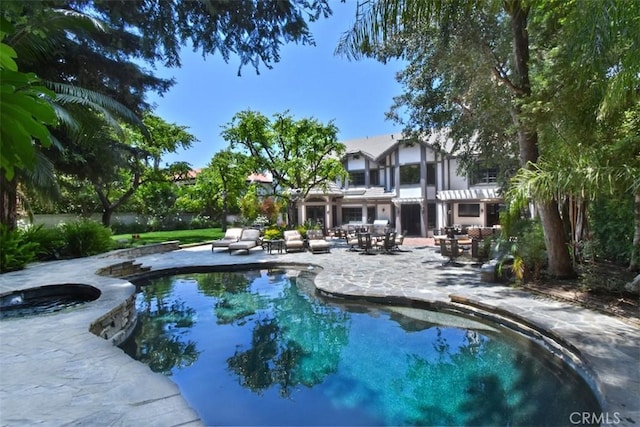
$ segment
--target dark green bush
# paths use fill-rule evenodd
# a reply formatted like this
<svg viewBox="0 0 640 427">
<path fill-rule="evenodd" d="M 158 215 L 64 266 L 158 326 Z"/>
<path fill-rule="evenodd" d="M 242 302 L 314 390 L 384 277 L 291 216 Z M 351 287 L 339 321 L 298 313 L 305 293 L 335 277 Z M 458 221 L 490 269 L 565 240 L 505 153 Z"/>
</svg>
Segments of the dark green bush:
<svg viewBox="0 0 640 427">
<path fill-rule="evenodd" d="M 28 241 L 23 231 L 19 229 L 10 230 L 4 225 L 0 224 L 0 272 L 5 272 L 23 269 L 28 263 L 36 259 L 36 252 L 38 248 L 38 244 L 33 242 Z"/>
<path fill-rule="evenodd" d="M 36 256 L 38 260 L 43 261 L 58 259 L 63 255 L 66 244 L 62 230 L 59 228 L 46 228 L 42 225 L 28 227 L 24 232 L 25 238 L 30 242 L 36 243 L 38 246 Z"/>
<path fill-rule="evenodd" d="M 623 198 L 614 198 L 601 196 L 590 205 L 589 213 L 591 230 L 594 238 L 592 249 L 596 257 L 612 261 L 621 265 L 629 264 L 633 245 L 632 241 L 634 232 L 634 214 L 633 195 Z"/>
<path fill-rule="evenodd" d="M 112 232 L 110 228 L 105 227 L 101 224 L 94 221 L 86 220 L 80 220 L 74 222 L 68 223 L 61 226 L 66 243 L 65 252 L 65 256 L 70 257 L 80 257 L 89 256 L 105 252 L 111 250 L 114 244 L 111 238 Z"/>
</svg>

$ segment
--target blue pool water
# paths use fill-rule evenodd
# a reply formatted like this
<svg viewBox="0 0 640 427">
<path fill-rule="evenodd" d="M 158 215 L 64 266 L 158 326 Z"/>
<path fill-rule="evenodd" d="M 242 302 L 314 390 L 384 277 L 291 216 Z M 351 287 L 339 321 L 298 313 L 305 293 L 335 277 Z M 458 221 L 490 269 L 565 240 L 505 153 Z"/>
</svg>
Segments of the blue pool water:
<svg viewBox="0 0 640 427">
<path fill-rule="evenodd" d="M 285 269 L 270 269 L 239 272 L 181 274 L 141 283 L 137 299 L 139 326 L 130 340 L 122 346 L 131 356 L 148 364 L 153 370 L 169 376 L 179 387 L 183 395 L 207 425 L 492 425 L 569 425 L 571 412 L 595 412 L 600 410 L 592 391 L 574 371 L 558 363 L 540 346 L 498 327 L 459 317 L 417 309 L 330 300 L 315 295 L 313 271 Z"/>
</svg>

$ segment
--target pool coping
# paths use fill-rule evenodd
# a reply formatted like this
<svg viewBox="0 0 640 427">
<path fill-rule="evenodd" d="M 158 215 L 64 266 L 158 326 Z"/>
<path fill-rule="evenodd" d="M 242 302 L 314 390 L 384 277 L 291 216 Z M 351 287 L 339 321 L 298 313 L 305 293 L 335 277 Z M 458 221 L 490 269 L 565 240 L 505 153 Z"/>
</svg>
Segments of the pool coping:
<svg viewBox="0 0 640 427">
<path fill-rule="evenodd" d="M 51 283 L 84 283 L 97 287 L 103 293 L 98 300 L 70 312 L 34 319 L 4 320 L 0 323 L 0 359 L 2 363 L 0 382 L 0 420 L 3 425 L 89 423 L 98 425 L 113 424 L 128 425 L 142 420 L 153 425 L 201 425 L 200 420 L 168 378 L 151 372 L 146 366 L 132 360 L 108 340 L 99 338 L 88 331 L 90 324 L 128 299 L 136 289 L 127 278 L 116 278 L 98 275 L 97 271 L 117 263 L 117 258 L 90 257 L 82 259 L 35 264 L 22 271 L 0 275 L 0 293 Z M 316 286 L 320 291 L 334 295 L 391 301 L 414 301 L 437 305 L 448 304 L 459 309 L 504 315 L 543 332 L 577 353 L 603 402 L 603 414 L 594 414 L 594 418 L 607 416 L 619 425 L 633 425 L 640 421 L 640 405 L 634 397 L 640 395 L 640 384 L 637 364 L 640 360 L 640 333 L 638 329 L 615 318 L 583 308 L 548 299 L 506 286 L 480 282 L 478 269 L 440 268 L 441 258 L 434 248 L 415 247 L 395 256 L 362 257 L 339 246 L 333 248 L 331 254 L 290 253 L 272 255 L 256 249 L 248 255 L 211 253 L 210 246 L 194 246 L 160 254 L 149 254 L 135 258 L 152 276 L 162 270 L 213 267 L 245 268 L 249 266 L 294 265 L 306 268 L 322 267 L 316 278 Z M 46 359 L 48 367 L 44 370 L 42 364 Z"/>
</svg>

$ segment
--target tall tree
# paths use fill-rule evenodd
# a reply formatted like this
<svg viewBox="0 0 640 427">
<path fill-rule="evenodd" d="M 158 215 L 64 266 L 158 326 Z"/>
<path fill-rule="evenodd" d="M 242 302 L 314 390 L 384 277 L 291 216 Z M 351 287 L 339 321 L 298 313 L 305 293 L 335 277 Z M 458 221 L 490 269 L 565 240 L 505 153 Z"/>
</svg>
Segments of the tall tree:
<svg viewBox="0 0 640 427">
<path fill-rule="evenodd" d="M 632 13 L 621 12 L 625 2 L 616 0 L 575 2 L 533 2 L 522 0 L 491 0 L 470 2 L 461 0 L 381 0 L 373 2 L 363 2 L 358 9 L 357 19 L 353 29 L 345 34 L 337 51 L 357 57 L 362 54 L 373 55 L 387 42 L 401 36 L 414 40 L 426 34 L 413 32 L 417 23 L 430 29 L 426 36 L 431 43 L 450 46 L 465 42 L 469 48 L 455 51 L 465 55 L 449 56 L 444 48 L 434 60 L 445 75 L 449 75 L 441 65 L 446 64 L 455 70 L 450 74 L 460 74 L 459 68 L 465 69 L 472 61 L 481 82 L 491 77 L 493 84 L 500 87 L 492 93 L 486 90 L 474 93 L 478 85 L 472 86 L 455 97 L 446 92 L 447 105 L 452 105 L 460 112 L 456 116 L 438 117 L 439 109 L 425 113 L 431 120 L 442 126 L 470 115 L 469 106 L 473 106 L 478 94 L 487 98 L 486 103 L 502 103 L 510 114 L 512 127 L 516 137 L 521 168 L 532 168 L 544 148 L 539 141 L 541 122 L 536 120 L 539 96 L 543 88 L 535 78 L 539 70 L 536 66 L 545 60 L 545 54 L 559 47 L 553 40 L 560 28 L 567 28 L 562 37 L 574 45 L 598 47 L 591 52 L 582 49 L 583 59 L 591 57 L 595 60 L 596 52 L 614 52 L 616 38 L 609 35 L 624 22 L 637 25 Z M 548 256 L 550 274 L 560 277 L 568 277 L 574 274 L 558 204 L 558 198 L 536 200 L 537 211 L 543 225 Z M 567 11 L 576 14 L 579 9 L 583 14 L 582 27 L 568 25 Z M 427 93 L 440 90 L 440 81 L 413 82 L 417 86 L 424 82 L 423 92 Z M 621 81 L 629 82 L 629 76 L 637 75 L 621 66 Z M 555 18 L 549 26 L 535 25 L 550 13 Z M 412 44 L 408 44 L 398 53 L 407 54 Z M 591 78 L 586 72 L 579 77 L 584 82 Z M 481 125 L 477 127 L 482 132 L 487 126 Z M 469 40 L 470 35 L 478 34 L 475 39 Z M 623 34 L 633 34 L 628 30 L 623 30 Z M 575 43 L 577 38 L 585 43 Z M 613 85 L 619 89 L 625 85 Z"/>
<path fill-rule="evenodd" d="M 173 169 L 159 167 L 161 155 L 175 151 L 179 148 L 188 148 L 195 139 L 184 127 L 167 123 L 158 117 L 151 114 L 145 114 L 143 121 L 148 127 L 151 138 L 146 138 L 141 132 L 130 128 L 121 137 L 103 123 L 91 128 L 86 128 L 78 139 L 67 142 L 64 152 L 53 152 L 49 153 L 60 172 L 73 176 L 79 180 L 88 182 L 93 188 L 102 206 L 102 224 L 109 226 L 113 212 L 129 200 L 139 187 L 148 182 L 155 181 L 159 182 L 170 180 Z"/>
<path fill-rule="evenodd" d="M 260 172 L 267 171 L 271 173 L 276 194 L 288 201 L 288 220 L 290 226 L 294 225 L 294 214 L 296 206 L 296 197 L 306 197 L 312 188 L 326 188 L 329 183 L 339 178 L 346 179 L 346 172 L 339 159 L 346 148 L 337 141 L 337 128 L 333 123 L 323 124 L 312 118 L 296 120 L 288 112 L 275 114 L 273 121 L 259 113 L 248 110 L 236 114 L 225 127 L 222 133 L 223 138 L 233 147 L 244 151 L 255 160 L 255 171 Z"/>
<path fill-rule="evenodd" d="M 205 55 L 219 53 L 228 61 L 232 53 L 241 58 L 241 67 L 251 63 L 258 71 L 260 63 L 270 67 L 279 60 L 279 49 L 283 42 L 314 43 L 306 23 L 331 14 L 327 1 L 286 0 L 275 2 L 244 0 L 229 2 L 209 1 L 175 2 L 63 0 L 33 0 L 29 2 L 6 0 L 0 3 L 0 14 L 16 26 L 16 33 L 8 44 L 19 51 L 18 64 L 24 71 L 35 71 L 46 81 L 72 85 L 92 90 L 114 99 L 138 114 L 150 107 L 145 100 L 145 91 L 152 90 L 162 94 L 168 90 L 174 81 L 157 78 L 137 64 L 143 62 L 150 64 L 161 62 L 169 66 L 179 66 L 179 48 L 188 43 Z M 30 137 L 26 144 L 3 146 L 3 169 L 11 174 L 13 169 L 29 159 L 19 159 L 26 152 L 32 159 Z M 52 124 L 54 119 L 45 117 L 42 108 L 32 105 L 29 112 L 36 119 L 36 123 Z M 14 115 L 8 118 L 17 124 L 18 118 Z M 27 150 L 22 154 L 17 150 L 23 146 Z M 62 139 L 63 145 L 74 138 Z M 35 81 L 32 77 L 27 83 L 32 86 Z M 20 128 L 16 126 L 2 126 L 7 129 Z M 47 135 L 43 134 L 41 139 L 44 144 Z M 10 81 L 3 75 L 3 83 Z M 3 96 L 3 104 L 10 99 Z M 141 60 L 134 63 L 131 58 Z M 9 110 L 3 108 L 3 115 Z M 19 88 L 24 92 L 24 85 Z"/>
<path fill-rule="evenodd" d="M 254 168 L 252 159 L 241 153 L 227 149 L 217 152 L 207 166 L 198 175 L 193 193 L 201 205 L 202 212 L 208 215 L 220 215 L 221 228 L 226 232 L 227 224 L 227 217 L 230 212 L 238 212 L 239 201 L 246 188 L 246 178 Z"/>
</svg>

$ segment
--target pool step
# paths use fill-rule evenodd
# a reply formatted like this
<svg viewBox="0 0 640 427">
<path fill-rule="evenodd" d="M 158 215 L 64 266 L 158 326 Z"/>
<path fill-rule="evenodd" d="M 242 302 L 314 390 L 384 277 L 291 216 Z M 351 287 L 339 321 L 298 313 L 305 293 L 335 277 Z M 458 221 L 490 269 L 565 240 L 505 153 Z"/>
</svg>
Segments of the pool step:
<svg viewBox="0 0 640 427">
<path fill-rule="evenodd" d="M 112 277 L 117 278 L 127 278 L 137 276 L 150 271 L 151 267 L 143 266 L 142 263 L 136 263 L 131 260 L 115 264 L 99 269 L 96 273 L 99 275 Z"/>
</svg>

